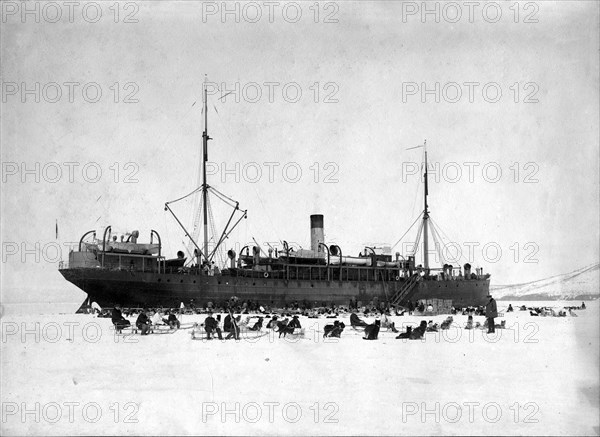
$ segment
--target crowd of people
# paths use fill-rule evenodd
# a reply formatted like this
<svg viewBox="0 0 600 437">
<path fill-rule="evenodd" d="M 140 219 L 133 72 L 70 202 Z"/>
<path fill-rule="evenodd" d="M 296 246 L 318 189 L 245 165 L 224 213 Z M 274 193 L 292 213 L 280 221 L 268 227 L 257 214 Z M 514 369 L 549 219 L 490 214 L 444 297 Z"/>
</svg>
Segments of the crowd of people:
<svg viewBox="0 0 600 437">
<path fill-rule="evenodd" d="M 343 307 L 323 307 L 311 309 L 301 309 L 297 302 L 282 312 L 271 316 L 267 310 L 256 302 L 246 301 L 240 302 L 234 297 L 223 303 L 225 316 L 222 321 L 222 315 L 214 312 L 210 303 L 206 311 L 207 316 L 202 324 L 193 323 L 192 337 L 212 339 L 214 338 L 239 340 L 242 332 L 262 332 L 263 328 L 277 332 L 280 337 L 303 334 L 299 314 L 308 318 L 329 318 L 336 319 L 349 313 L 350 325 L 354 330 L 363 331 L 365 340 L 377 340 L 381 329 L 398 334 L 397 339 L 421 339 L 426 332 L 436 332 L 450 328 L 455 322 L 451 314 L 440 324 L 429 321 L 422 320 L 417 327 L 407 326 L 405 332 L 400 333 L 391 317 L 405 314 L 418 315 L 421 308 L 413 306 L 412 310 L 403 308 L 397 309 L 393 308 L 377 310 L 362 307 L 362 311 L 352 308 L 347 310 Z M 112 322 L 118 333 L 127 328 L 137 329 L 142 335 L 148 335 L 158 329 L 175 330 L 181 328 L 181 324 L 174 310 L 167 309 L 164 313 L 159 309 L 144 309 L 138 312 L 134 328 L 124 315 L 120 306 L 116 305 L 112 312 Z M 496 325 L 495 320 L 499 315 L 496 300 L 488 294 L 489 302 L 483 307 L 452 308 L 452 314 L 468 315 L 464 330 L 478 329 L 487 330 L 487 333 L 495 333 L 496 329 L 506 329 L 506 320 Z M 335 320 L 324 327 L 323 337 L 341 337 L 346 325 L 341 321 Z M 529 309 L 532 315 L 566 316 L 566 311 L 556 311 L 551 308 L 527 308 L 522 305 L 521 310 Z M 565 307 L 571 316 L 577 316 L 572 308 L 585 309 L 585 302 L 579 307 Z M 360 318 L 359 313 L 363 316 L 376 316 L 374 323 L 368 323 Z M 484 323 L 474 322 L 473 316 L 485 316 Z M 505 312 L 514 312 L 510 303 Z M 180 314 L 184 313 L 181 307 Z M 249 310 L 256 307 L 255 311 Z"/>
<path fill-rule="evenodd" d="M 135 324 L 135 328 L 140 331 L 140 335 L 148 335 L 156 328 L 163 327 L 167 327 L 172 330 L 181 328 L 181 324 L 176 315 L 170 310 L 166 310 L 163 316 L 159 309 L 154 310 L 144 309 L 138 314 Z M 111 320 L 117 332 L 122 332 L 123 329 L 132 327 L 130 321 L 126 318 L 124 316 L 120 305 L 116 305 L 112 312 Z"/>
</svg>

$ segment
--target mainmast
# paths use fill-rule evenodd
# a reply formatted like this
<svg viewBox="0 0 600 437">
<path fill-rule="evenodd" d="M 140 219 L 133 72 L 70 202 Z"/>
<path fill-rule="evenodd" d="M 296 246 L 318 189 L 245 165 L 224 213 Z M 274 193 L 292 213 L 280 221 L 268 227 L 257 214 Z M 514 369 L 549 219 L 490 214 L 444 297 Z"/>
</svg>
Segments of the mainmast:
<svg viewBox="0 0 600 437">
<path fill-rule="evenodd" d="M 424 231 L 423 248 L 424 252 L 423 254 L 424 264 L 424 268 L 426 271 L 429 269 L 428 238 L 428 223 L 429 215 L 427 199 L 428 193 L 428 171 L 427 160 L 426 139 L 423 146 L 424 148 L 425 161 L 424 176 L 424 201 L 423 224 L 423 233 Z"/>
<path fill-rule="evenodd" d="M 208 189 L 206 177 L 206 164 L 208 160 L 208 142 L 211 138 L 208 136 L 207 127 L 207 90 L 206 81 L 205 79 L 204 88 L 204 93 L 203 97 L 204 103 L 204 121 L 203 144 L 203 162 L 202 167 L 203 177 L 202 190 L 203 212 L 204 245 L 203 246 L 205 256 L 208 256 L 208 226 L 207 203 L 207 191 Z"/>
</svg>

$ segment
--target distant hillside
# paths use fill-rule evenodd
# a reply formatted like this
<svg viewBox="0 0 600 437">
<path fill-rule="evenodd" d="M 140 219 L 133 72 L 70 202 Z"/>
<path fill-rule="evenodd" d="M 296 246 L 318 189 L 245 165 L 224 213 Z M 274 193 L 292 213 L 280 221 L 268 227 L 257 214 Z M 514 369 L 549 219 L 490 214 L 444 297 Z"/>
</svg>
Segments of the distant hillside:
<svg viewBox="0 0 600 437">
<path fill-rule="evenodd" d="M 496 299 L 507 300 L 527 300 L 531 301 L 544 300 L 587 300 L 598 299 L 600 295 L 600 263 L 596 263 L 571 272 L 521 284 L 505 285 L 493 285 L 489 288 Z"/>
</svg>

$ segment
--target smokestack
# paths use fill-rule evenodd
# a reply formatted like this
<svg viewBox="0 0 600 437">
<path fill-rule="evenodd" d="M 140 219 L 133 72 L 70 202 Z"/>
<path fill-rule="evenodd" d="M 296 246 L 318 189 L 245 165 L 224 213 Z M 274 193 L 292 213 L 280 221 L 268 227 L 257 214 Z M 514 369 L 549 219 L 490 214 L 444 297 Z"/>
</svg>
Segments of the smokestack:
<svg viewBox="0 0 600 437">
<path fill-rule="evenodd" d="M 253 268 L 256 269 L 257 269 L 260 263 L 260 247 L 257 246 L 253 246 Z"/>
<path fill-rule="evenodd" d="M 323 215 L 318 214 L 310 216 L 311 226 L 311 250 L 315 252 L 320 252 L 323 250 L 319 247 L 319 243 L 324 243 L 324 219 Z"/>
</svg>

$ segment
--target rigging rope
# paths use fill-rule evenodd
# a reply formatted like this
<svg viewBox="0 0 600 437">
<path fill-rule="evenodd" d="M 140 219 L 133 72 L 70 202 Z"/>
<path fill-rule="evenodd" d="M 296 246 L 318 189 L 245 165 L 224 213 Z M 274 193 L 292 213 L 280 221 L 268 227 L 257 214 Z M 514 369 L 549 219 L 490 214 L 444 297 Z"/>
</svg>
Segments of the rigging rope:
<svg viewBox="0 0 600 437">
<path fill-rule="evenodd" d="M 438 225 L 437 222 L 435 224 L 436 230 L 441 231 L 441 235 L 442 235 L 446 238 L 448 242 L 452 242 L 452 241 L 446 234 Z M 462 250 L 459 250 L 460 258 L 458 259 L 463 259 L 466 263 L 470 263 L 470 262 L 467 258 L 466 259 L 462 253 Z"/>
<path fill-rule="evenodd" d="M 227 196 L 213 187 L 209 185 L 208 190 L 212 193 L 222 201 L 232 207 L 236 207 L 238 203 L 238 202 L 231 198 Z"/>
<path fill-rule="evenodd" d="M 414 249 L 412 255 L 412 256 L 416 256 L 417 252 L 418 252 L 419 244 L 423 228 L 423 222 L 421 222 L 419 229 L 417 233 Z"/>
<path fill-rule="evenodd" d="M 392 249 L 396 247 L 408 233 L 419 219 L 421 218 L 421 215 L 419 215 L 410 226 L 408 229 L 400 238 L 392 247 Z"/>
<path fill-rule="evenodd" d="M 437 252 L 440 257 L 441 264 L 445 264 L 447 262 L 445 262 L 440 243 L 438 240 L 439 235 L 438 235 L 433 223 L 430 218 L 431 231 L 434 242 L 435 247 Z"/>
<path fill-rule="evenodd" d="M 182 197 L 172 201 L 166 202 L 166 204 L 167 204 L 175 203 L 186 198 L 202 189 L 202 185 L 201 185 L 188 194 Z"/>
</svg>

